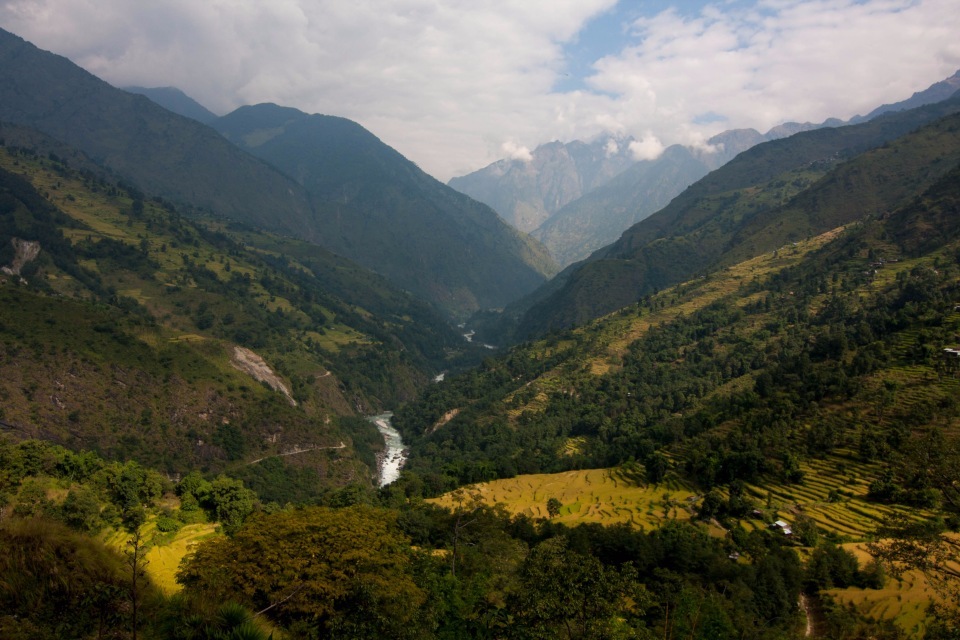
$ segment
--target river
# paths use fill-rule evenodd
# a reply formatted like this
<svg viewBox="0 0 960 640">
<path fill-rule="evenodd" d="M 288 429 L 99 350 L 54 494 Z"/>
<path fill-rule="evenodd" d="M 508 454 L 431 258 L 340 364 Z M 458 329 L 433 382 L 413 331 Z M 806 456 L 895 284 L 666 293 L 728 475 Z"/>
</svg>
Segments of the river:
<svg viewBox="0 0 960 640">
<path fill-rule="evenodd" d="M 407 448 L 403 443 L 400 433 L 392 427 L 391 420 L 393 414 L 389 412 L 369 417 L 384 438 L 385 446 L 383 453 L 378 456 L 379 473 L 378 486 L 383 487 L 393 482 L 399 478 L 400 472 L 405 462 Z"/>
</svg>

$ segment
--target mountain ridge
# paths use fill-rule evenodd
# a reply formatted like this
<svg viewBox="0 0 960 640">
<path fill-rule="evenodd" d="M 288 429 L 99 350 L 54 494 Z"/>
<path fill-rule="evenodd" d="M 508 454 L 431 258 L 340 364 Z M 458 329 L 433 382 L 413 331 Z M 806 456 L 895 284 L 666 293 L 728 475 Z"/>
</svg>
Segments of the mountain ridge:
<svg viewBox="0 0 960 640">
<path fill-rule="evenodd" d="M 310 115 L 291 108 L 268 104 L 243 107 L 213 122 L 214 127 L 233 142 L 294 178 L 310 195 L 319 223 L 325 234 L 321 243 L 337 252 L 395 280 L 401 285 L 450 309 L 469 312 L 481 308 L 500 307 L 545 281 L 545 274 L 554 270 L 551 259 L 539 245 L 505 224 L 494 211 L 438 182 L 355 122 L 334 116 Z M 418 274 L 425 272 L 431 274 L 428 280 Z"/>
<path fill-rule="evenodd" d="M 204 124 L 208 124 L 217 118 L 217 115 L 183 92 L 175 87 L 157 87 L 151 88 L 136 86 L 119 87 L 128 92 L 143 95 L 159 105 L 176 114 L 196 120 Z"/>
<path fill-rule="evenodd" d="M 0 30 L 0 121 L 33 128 L 84 152 L 91 159 L 142 192 L 170 200 L 189 215 L 213 215 L 309 241 L 350 258 L 443 309 L 449 318 L 460 319 L 480 308 L 500 307 L 540 285 L 556 267 L 540 244 L 504 224 L 492 210 L 438 183 L 355 122 L 329 117 L 338 133 L 329 137 L 339 157 L 324 157 L 322 149 L 303 147 L 309 136 L 323 135 L 308 128 L 323 118 L 295 112 L 305 140 L 287 137 L 252 142 L 237 139 L 238 146 L 210 127 L 165 109 L 148 98 L 116 89 L 63 58 L 43 51 L 12 34 Z M 283 139 L 299 156 L 286 159 L 278 140 Z M 248 152 L 270 150 L 270 163 Z M 297 179 L 311 184 L 310 194 Z M 219 118 L 214 123 L 237 123 Z"/>
<path fill-rule="evenodd" d="M 688 188 L 663 209 L 628 229 L 619 240 L 559 274 L 562 279 L 527 300 L 537 300 L 520 321 L 520 336 L 576 324 L 619 308 L 649 293 L 714 267 L 714 260 L 737 244 L 747 251 L 751 239 L 735 232 L 761 211 L 780 212 L 781 200 L 747 203 L 752 193 L 745 189 L 768 183 L 784 173 L 783 185 L 772 189 L 781 189 L 787 201 L 809 185 L 809 179 L 820 179 L 834 164 L 899 137 L 960 108 L 960 97 L 903 112 L 889 113 L 868 122 L 844 127 L 818 129 L 754 146 Z M 782 232 L 760 240 L 759 234 L 754 240 L 753 251 L 771 250 L 790 241 L 790 234 Z M 748 207 L 749 217 L 742 218 L 737 207 Z M 802 175 L 804 167 L 815 169 L 813 175 Z M 724 210 L 730 218 L 713 217 Z M 795 238 L 804 237 L 799 229 L 794 228 Z M 786 172 L 801 172 L 787 179 Z M 524 308 L 521 300 L 514 308 Z"/>
<path fill-rule="evenodd" d="M 711 137 L 702 148 L 672 144 L 656 159 L 635 161 L 588 189 L 585 183 L 578 198 L 570 199 L 549 213 L 530 234 L 546 245 L 562 268 L 585 258 L 592 252 L 615 241 L 627 228 L 663 207 L 686 187 L 754 145 L 814 129 L 861 123 L 887 112 L 904 110 L 946 99 L 960 87 L 960 70 L 955 75 L 916 93 L 910 99 L 876 108 L 866 116 L 856 116 L 845 122 L 834 117 L 818 124 L 810 123 L 786 122 L 769 129 L 764 135 L 753 129 L 728 130 Z M 563 176 L 541 177 L 539 152 L 542 146 L 533 151 L 532 160 L 501 160 L 468 175 L 452 179 L 448 184 L 458 187 L 490 205 L 511 222 L 511 211 L 538 207 L 543 195 L 534 195 L 534 181 L 543 180 L 556 192 L 565 188 L 556 182 Z M 688 154 L 683 160 L 687 170 L 676 172 L 680 154 Z M 511 177 L 515 173 L 524 174 L 529 184 L 524 185 Z M 565 178 L 580 186 L 580 177 L 574 174 Z M 606 138 L 601 137 L 591 145 L 600 145 Z M 578 140 L 567 144 L 587 145 Z"/>
</svg>

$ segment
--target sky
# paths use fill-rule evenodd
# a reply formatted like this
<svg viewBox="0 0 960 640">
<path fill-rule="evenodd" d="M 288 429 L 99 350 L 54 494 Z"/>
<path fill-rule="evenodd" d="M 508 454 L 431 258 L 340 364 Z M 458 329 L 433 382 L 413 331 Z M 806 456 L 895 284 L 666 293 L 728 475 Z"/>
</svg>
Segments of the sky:
<svg viewBox="0 0 960 640">
<path fill-rule="evenodd" d="M 960 0 L 729 0 L 676 2 L 633 0 L 180 0 L 0 0 L 0 26 L 45 49 L 62 55 L 115 86 L 176 86 L 219 115 L 245 104 L 268 102 L 354 119 L 441 181 L 471 172 L 503 157 L 527 160 L 535 146 L 551 141 L 589 140 L 605 133 L 636 138 L 632 150 L 636 158 L 654 158 L 669 144 L 701 145 L 720 130 L 749 127 L 764 131 L 785 121 L 814 122 L 866 113 L 882 104 L 901 100 L 960 70 Z"/>
</svg>

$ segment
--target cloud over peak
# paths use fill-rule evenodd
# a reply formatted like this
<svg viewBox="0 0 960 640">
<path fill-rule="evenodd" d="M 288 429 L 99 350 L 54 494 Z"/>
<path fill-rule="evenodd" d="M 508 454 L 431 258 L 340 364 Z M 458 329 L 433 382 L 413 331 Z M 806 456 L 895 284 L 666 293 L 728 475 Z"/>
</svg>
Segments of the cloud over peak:
<svg viewBox="0 0 960 640">
<path fill-rule="evenodd" d="M 814 121 L 863 113 L 882 103 L 901 100 L 960 69 L 960 16 L 954 0 L 762 0 L 705 4 L 595 0 L 497 0 L 487 3 L 421 0 L 221 0 L 200 3 L 177 0 L 154 3 L 111 0 L 0 0 L 0 24 L 40 46 L 64 55 L 115 85 L 176 86 L 218 113 L 243 105 L 270 102 L 354 119 L 442 180 L 480 167 L 506 154 L 523 160 L 531 148 L 549 140 L 590 139 L 606 131 L 639 139 L 630 151 L 646 158 L 673 143 L 694 144 L 728 128 L 751 127 L 763 130 L 787 120 Z M 598 37 L 605 50 L 575 69 L 570 52 L 600 23 L 610 28 Z M 575 89 L 560 90 L 561 80 L 586 70 Z"/>
</svg>

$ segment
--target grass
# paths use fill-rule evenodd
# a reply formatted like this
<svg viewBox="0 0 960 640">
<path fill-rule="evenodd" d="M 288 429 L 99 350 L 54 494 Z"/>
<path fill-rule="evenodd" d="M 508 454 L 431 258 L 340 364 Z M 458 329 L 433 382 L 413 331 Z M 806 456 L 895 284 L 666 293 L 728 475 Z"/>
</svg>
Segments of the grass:
<svg viewBox="0 0 960 640">
<path fill-rule="evenodd" d="M 883 589 L 865 589 L 854 587 L 843 589 L 832 589 L 825 592 L 842 605 L 852 605 L 865 616 L 877 619 L 893 619 L 904 631 L 908 637 L 922 637 L 930 620 L 927 610 L 929 604 L 937 598 L 937 594 L 922 573 L 918 571 L 904 572 L 900 579 L 888 577 Z M 870 561 L 871 557 L 862 543 L 849 543 L 841 546 L 855 554 L 862 565 Z"/>
<path fill-rule="evenodd" d="M 183 558 L 190 554 L 198 543 L 217 535 L 217 525 L 212 523 L 189 524 L 184 526 L 173 535 L 163 534 L 157 531 L 154 518 L 152 518 L 140 529 L 148 546 L 145 570 L 149 579 L 164 592 L 169 595 L 179 592 L 181 588 L 175 578 L 176 572 Z M 129 534 L 121 530 L 112 530 L 105 536 L 105 543 L 122 552 L 128 549 Z"/>
<path fill-rule="evenodd" d="M 487 504 L 502 504 L 508 512 L 526 515 L 533 518 L 548 518 L 546 503 L 551 498 L 556 498 L 562 505 L 559 515 L 552 520 L 568 524 L 591 522 L 609 524 L 628 522 L 637 527 L 652 528 L 660 526 L 668 519 L 690 519 L 689 507 L 696 495 L 693 489 L 673 477 L 656 485 L 638 484 L 624 477 L 614 469 L 591 469 L 553 474 L 536 474 L 472 485 L 465 490 L 478 493 Z M 448 494 L 432 501 L 443 506 L 450 507 L 454 505 L 454 498 Z"/>
<path fill-rule="evenodd" d="M 216 529 L 217 525 L 208 523 L 186 525 L 180 529 L 170 541 L 162 545 L 151 546 L 147 555 L 147 571 L 154 583 L 160 587 L 165 593 L 170 594 L 178 592 L 181 588 L 176 582 L 175 575 L 183 558 L 190 554 L 195 546 L 202 541 L 216 535 Z"/>
<path fill-rule="evenodd" d="M 918 511 L 896 506 L 881 505 L 867 500 L 868 486 L 877 476 L 880 470 L 878 465 L 859 462 L 850 451 L 840 450 L 820 459 L 812 458 L 800 464 L 800 468 L 804 473 L 804 482 L 797 484 L 785 484 L 767 480 L 761 484 L 747 485 L 748 492 L 756 498 L 766 500 L 770 510 L 777 511 L 788 523 L 801 514 L 811 517 L 821 530 L 835 534 L 850 540 L 862 540 L 878 527 L 882 519 L 895 513 L 916 515 Z M 829 496 L 835 491 L 833 503 Z"/>
<path fill-rule="evenodd" d="M 690 520 L 699 497 L 695 489 L 671 475 L 663 483 L 656 485 L 637 483 L 625 477 L 616 469 L 592 469 L 551 474 L 534 474 L 477 484 L 464 488 L 468 493 L 479 495 L 485 503 L 502 505 L 509 513 L 525 515 L 532 518 L 548 518 L 546 502 L 554 497 L 562 503 L 559 514 L 552 521 L 572 525 L 583 523 L 616 524 L 625 522 L 642 529 L 658 528 L 668 520 Z M 906 512 L 905 508 L 874 504 L 866 500 L 867 487 L 879 470 L 878 466 L 855 462 L 848 451 L 800 464 L 806 475 L 803 484 L 778 484 L 748 485 L 747 490 L 764 512 L 764 517 L 740 521 L 746 530 L 766 528 L 774 516 L 791 523 L 801 513 L 812 518 L 822 530 L 855 541 L 841 545 L 856 554 L 862 565 L 871 560 L 863 542 L 883 517 L 893 512 Z M 929 619 L 926 609 L 936 595 L 922 573 L 906 572 L 901 579 L 888 578 L 884 589 L 876 590 L 855 588 L 827 590 L 842 605 L 852 604 L 866 616 L 881 619 L 893 619 L 911 637 L 921 637 Z M 430 501 L 449 508 L 456 506 L 451 493 Z M 844 491 L 839 502 L 829 503 L 828 496 L 834 487 Z M 709 527 L 711 535 L 724 536 L 727 532 L 714 524 Z"/>
</svg>

